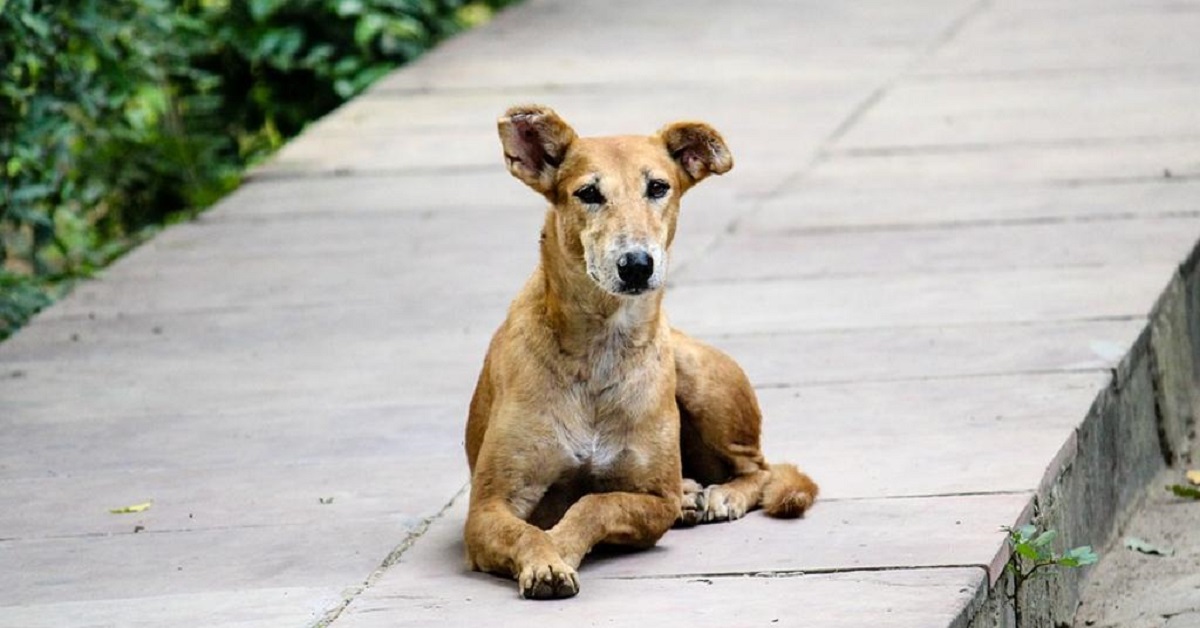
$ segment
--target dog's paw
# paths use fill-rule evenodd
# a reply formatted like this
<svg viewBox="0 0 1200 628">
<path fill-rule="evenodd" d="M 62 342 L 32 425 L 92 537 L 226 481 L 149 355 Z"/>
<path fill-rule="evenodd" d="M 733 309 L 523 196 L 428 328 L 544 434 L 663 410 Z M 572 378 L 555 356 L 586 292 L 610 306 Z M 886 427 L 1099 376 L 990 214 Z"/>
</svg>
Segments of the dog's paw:
<svg viewBox="0 0 1200 628">
<path fill-rule="evenodd" d="M 703 493 L 704 506 L 701 520 L 705 523 L 738 520 L 746 514 L 750 506 L 746 497 L 742 492 L 732 490 L 723 485 L 714 485 L 706 488 Z"/>
<path fill-rule="evenodd" d="M 694 526 L 703 521 L 706 504 L 706 497 L 704 489 L 698 482 L 684 478 L 681 487 L 682 492 L 681 509 L 677 522 L 680 526 Z"/>
<path fill-rule="evenodd" d="M 573 597 L 578 593 L 580 587 L 577 572 L 560 559 L 556 558 L 550 561 L 526 565 L 521 571 L 518 577 L 519 590 L 522 596 L 527 599 L 557 599 Z"/>
</svg>

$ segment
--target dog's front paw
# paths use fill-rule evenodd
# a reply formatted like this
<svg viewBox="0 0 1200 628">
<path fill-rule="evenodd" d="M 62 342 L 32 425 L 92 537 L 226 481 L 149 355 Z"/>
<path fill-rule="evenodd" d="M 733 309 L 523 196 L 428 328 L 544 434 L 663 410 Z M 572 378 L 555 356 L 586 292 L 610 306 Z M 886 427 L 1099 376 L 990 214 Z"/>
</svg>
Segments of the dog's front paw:
<svg viewBox="0 0 1200 628">
<path fill-rule="evenodd" d="M 730 521 L 739 519 L 745 515 L 749 509 L 750 505 L 744 493 L 730 489 L 723 485 L 714 485 L 706 488 L 703 493 L 704 505 L 702 516 L 702 522 L 713 522 Z"/>
<path fill-rule="evenodd" d="M 681 510 L 677 523 L 682 526 L 694 526 L 703 521 L 706 504 L 706 497 L 704 489 L 698 482 L 686 478 L 682 480 L 681 491 Z"/>
<path fill-rule="evenodd" d="M 519 589 L 522 596 L 527 599 L 557 599 L 573 597 L 578 593 L 580 587 L 577 572 L 559 558 L 552 560 L 525 565 L 518 576 Z"/>
</svg>

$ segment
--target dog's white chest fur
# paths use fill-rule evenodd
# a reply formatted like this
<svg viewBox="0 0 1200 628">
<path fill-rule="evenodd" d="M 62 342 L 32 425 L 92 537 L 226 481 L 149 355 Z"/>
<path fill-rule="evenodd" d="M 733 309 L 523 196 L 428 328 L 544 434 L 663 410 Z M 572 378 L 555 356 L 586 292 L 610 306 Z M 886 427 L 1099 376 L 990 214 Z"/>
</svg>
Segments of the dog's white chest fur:
<svg viewBox="0 0 1200 628">
<path fill-rule="evenodd" d="M 556 435 L 561 447 L 579 467 L 587 466 L 594 471 L 602 471 L 610 467 L 625 454 L 636 454 L 629 447 L 630 420 L 648 414 L 647 409 L 639 407 L 646 397 L 635 391 L 648 385 L 643 380 L 648 366 L 642 352 L 629 350 L 629 335 L 635 326 L 645 324 L 633 307 L 622 307 L 609 319 L 605 335 L 599 339 L 589 356 L 590 365 L 588 381 L 580 383 L 569 395 L 577 411 L 568 420 L 557 422 Z"/>
<path fill-rule="evenodd" d="M 607 433 L 583 422 L 574 422 L 570 423 L 559 423 L 556 430 L 559 443 L 563 449 L 574 461 L 577 466 L 590 468 L 596 471 L 602 471 L 612 466 L 626 450 L 627 442 L 618 434 Z"/>
</svg>

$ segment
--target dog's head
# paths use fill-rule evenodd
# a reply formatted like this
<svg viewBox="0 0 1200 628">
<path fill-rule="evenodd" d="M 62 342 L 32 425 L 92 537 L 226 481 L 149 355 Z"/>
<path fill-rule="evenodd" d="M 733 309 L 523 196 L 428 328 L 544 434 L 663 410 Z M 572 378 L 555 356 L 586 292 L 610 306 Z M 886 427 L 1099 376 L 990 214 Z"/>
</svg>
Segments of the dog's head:
<svg viewBox="0 0 1200 628">
<path fill-rule="evenodd" d="M 509 172 L 551 201 L 555 213 L 556 239 L 570 261 L 579 263 L 598 287 L 614 295 L 633 296 L 656 290 L 664 284 L 667 251 L 674 236 L 681 195 L 708 175 L 728 172 L 734 161 L 721 135 L 703 122 L 679 122 L 666 126 L 655 135 L 582 138 L 550 108 L 538 106 L 512 107 L 497 123 Z"/>
</svg>

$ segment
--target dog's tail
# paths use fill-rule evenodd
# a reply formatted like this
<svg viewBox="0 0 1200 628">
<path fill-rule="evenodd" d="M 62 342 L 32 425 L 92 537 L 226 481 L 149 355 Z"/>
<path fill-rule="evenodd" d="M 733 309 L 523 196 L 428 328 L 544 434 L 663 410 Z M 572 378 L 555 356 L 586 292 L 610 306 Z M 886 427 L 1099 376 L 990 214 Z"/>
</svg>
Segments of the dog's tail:
<svg viewBox="0 0 1200 628">
<path fill-rule="evenodd" d="M 794 518 L 802 516 L 815 500 L 819 491 L 818 485 L 807 475 L 791 464 L 770 464 L 770 476 L 763 489 L 762 507 L 767 515 L 779 518 Z"/>
</svg>

